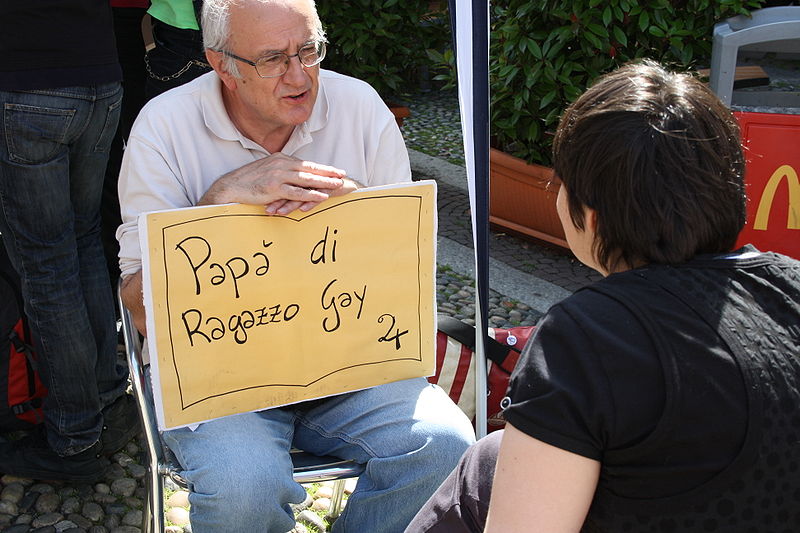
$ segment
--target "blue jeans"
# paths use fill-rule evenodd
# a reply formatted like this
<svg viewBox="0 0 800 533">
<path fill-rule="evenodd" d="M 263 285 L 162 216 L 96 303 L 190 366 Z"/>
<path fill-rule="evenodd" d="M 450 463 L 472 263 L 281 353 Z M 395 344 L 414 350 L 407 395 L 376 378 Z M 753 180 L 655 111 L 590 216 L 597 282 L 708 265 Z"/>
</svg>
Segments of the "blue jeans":
<svg viewBox="0 0 800 533">
<path fill-rule="evenodd" d="M 292 480 L 292 464 L 288 451 L 292 445 L 317 455 L 331 455 L 364 463 L 366 467 L 344 511 L 334 525 L 333 532 L 370 533 L 401 533 L 427 499 L 454 468 L 462 454 L 474 440 L 473 428 L 466 417 L 440 388 L 421 378 L 391 383 L 330 398 L 323 401 L 227 417 L 201 424 L 195 431 L 183 428 L 165 432 L 164 440 L 185 470 L 183 474 L 190 484 L 191 522 L 194 533 L 227 532 L 235 531 L 284 533 L 294 528 L 294 518 L 288 503 L 301 503 L 305 498 L 305 490 Z"/>
<path fill-rule="evenodd" d="M 9 256 L 21 279 L 26 311 L 37 342 L 35 346 L 42 378 L 49 392 L 44 404 L 45 422 L 50 445 L 59 455 L 70 455 L 88 448 L 98 440 L 102 425 L 101 409 L 124 392 L 125 376 L 117 362 L 114 306 L 100 236 L 100 205 L 106 162 L 119 117 L 122 93 L 119 82 L 95 86 L 23 91 L 0 91 L 3 113 L 0 134 L 0 231 Z"/>
</svg>

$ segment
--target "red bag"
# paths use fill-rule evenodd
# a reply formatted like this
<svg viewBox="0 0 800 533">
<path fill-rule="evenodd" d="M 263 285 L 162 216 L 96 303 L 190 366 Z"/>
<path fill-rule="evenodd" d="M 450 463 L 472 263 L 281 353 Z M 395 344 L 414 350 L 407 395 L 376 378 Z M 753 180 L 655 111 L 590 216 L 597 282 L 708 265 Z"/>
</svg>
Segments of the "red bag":
<svg viewBox="0 0 800 533">
<path fill-rule="evenodd" d="M 475 338 L 475 327 L 447 315 L 439 315 L 436 349 L 437 355 L 435 376 L 428 378 L 429 382 L 438 384 L 475 424 L 475 360 L 474 356 Z M 506 393 L 510 376 L 524 346 L 535 330 L 535 326 L 523 326 L 506 329 L 489 328 L 490 342 L 485 346 L 488 375 L 487 383 L 488 389 L 487 408 L 488 432 L 503 428 L 505 424 L 500 403 Z"/>
<path fill-rule="evenodd" d="M 43 421 L 42 404 L 47 391 L 41 381 L 37 371 L 37 362 L 33 352 L 31 334 L 23 308 L 21 289 L 18 278 L 8 262 L 2 242 L 0 242 L 0 430 L 6 431 L 28 428 Z"/>
</svg>

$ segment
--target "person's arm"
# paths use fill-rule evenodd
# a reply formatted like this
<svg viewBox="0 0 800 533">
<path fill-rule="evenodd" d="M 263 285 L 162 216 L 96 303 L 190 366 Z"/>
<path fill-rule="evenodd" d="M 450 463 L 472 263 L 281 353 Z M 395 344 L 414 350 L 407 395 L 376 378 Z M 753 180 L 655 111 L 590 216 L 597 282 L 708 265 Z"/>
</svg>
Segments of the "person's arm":
<svg viewBox="0 0 800 533">
<path fill-rule="evenodd" d="M 499 451 L 485 533 L 527 532 L 574 533 L 580 531 L 593 498 L 598 481 L 600 468 L 599 462 L 564 450 L 538 440 L 507 424 Z M 520 498 L 520 494 L 525 494 L 524 500 Z"/>
<path fill-rule="evenodd" d="M 146 319 L 143 299 L 142 270 L 123 278 L 120 288 L 120 292 L 123 303 L 130 312 L 135 326 L 142 335 L 146 336 Z"/>
</svg>

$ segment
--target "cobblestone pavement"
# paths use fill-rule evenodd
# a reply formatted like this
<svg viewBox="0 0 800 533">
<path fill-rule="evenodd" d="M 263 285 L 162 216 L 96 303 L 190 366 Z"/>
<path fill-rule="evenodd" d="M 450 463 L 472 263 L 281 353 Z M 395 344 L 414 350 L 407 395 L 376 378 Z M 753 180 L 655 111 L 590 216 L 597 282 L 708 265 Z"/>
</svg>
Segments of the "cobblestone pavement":
<svg viewBox="0 0 800 533">
<path fill-rule="evenodd" d="M 422 93 L 414 96 L 409 102 L 410 116 L 405 119 L 402 131 L 407 147 L 462 166 L 464 165 L 464 155 L 460 121 L 460 113 L 457 92 L 453 90 L 441 90 Z"/>
<path fill-rule="evenodd" d="M 557 285 L 571 292 L 601 278 L 598 273 L 579 262 L 569 251 L 520 237 L 492 228 L 489 237 L 489 256 L 512 267 Z M 438 183 L 438 196 L 439 234 L 468 247 L 472 248 L 472 233 L 469 212 L 469 198 L 463 190 L 444 183 Z"/>
<path fill-rule="evenodd" d="M 457 94 L 454 90 L 425 93 L 415 96 L 409 105 L 411 114 L 405 121 L 402 131 L 408 147 L 461 166 L 465 165 Z M 552 283 L 572 292 L 585 285 L 600 278 L 599 274 L 577 261 L 569 251 L 492 228 L 490 234 L 489 250 L 490 256 L 516 269 Z M 438 195 L 439 234 L 471 248 L 472 238 L 468 196 L 463 190 L 448 184 L 438 182 Z"/>
</svg>

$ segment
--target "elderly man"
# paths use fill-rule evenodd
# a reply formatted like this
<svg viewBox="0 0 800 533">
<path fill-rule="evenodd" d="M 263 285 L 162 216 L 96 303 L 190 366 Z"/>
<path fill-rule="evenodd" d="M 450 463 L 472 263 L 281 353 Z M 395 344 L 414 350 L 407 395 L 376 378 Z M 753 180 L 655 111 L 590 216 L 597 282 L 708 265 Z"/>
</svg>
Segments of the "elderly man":
<svg viewBox="0 0 800 533">
<path fill-rule="evenodd" d="M 403 141 L 394 120 L 373 89 L 361 81 L 319 69 L 325 54 L 325 36 L 312 0 L 206 0 L 202 22 L 207 58 L 214 71 L 156 98 L 146 105 L 134 126 L 121 170 L 120 189 L 123 223 L 118 232 L 125 304 L 134 311 L 137 324 L 144 331 L 141 285 L 141 259 L 135 218 L 139 213 L 152 210 L 231 202 L 265 205 L 267 213 L 280 214 L 309 209 L 330 196 L 342 195 L 361 186 L 410 181 L 410 168 Z M 366 463 L 366 470 L 333 530 L 357 532 L 402 532 L 416 511 L 450 471 L 475 436 L 467 419 L 440 389 L 420 379 L 397 382 L 314 402 L 229 417 L 165 433 L 165 440 L 176 455 L 191 486 L 193 532 L 286 532 L 295 525 L 289 503 L 304 501 L 305 491 L 292 480 L 292 466 L 288 450 L 293 445 L 317 454 L 333 455 Z"/>
</svg>

